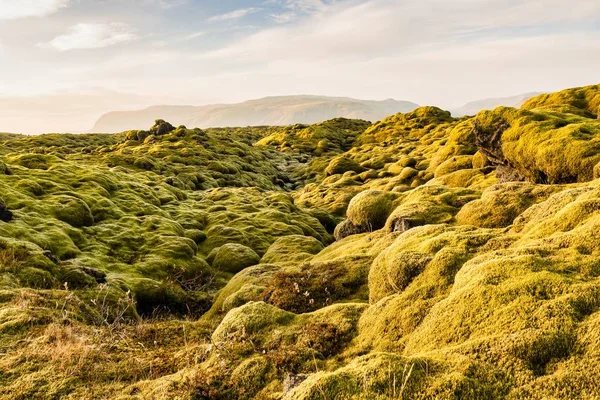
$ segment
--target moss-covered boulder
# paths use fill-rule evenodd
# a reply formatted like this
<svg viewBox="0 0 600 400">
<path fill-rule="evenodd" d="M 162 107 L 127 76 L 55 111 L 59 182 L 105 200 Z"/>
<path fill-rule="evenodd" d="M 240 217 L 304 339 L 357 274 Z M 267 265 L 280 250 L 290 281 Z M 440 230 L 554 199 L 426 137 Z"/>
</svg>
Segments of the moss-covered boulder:
<svg viewBox="0 0 600 400">
<path fill-rule="evenodd" d="M 387 219 L 393 209 L 397 195 L 391 192 L 373 191 L 365 191 L 360 193 L 351 200 L 348 206 L 347 215 L 349 221 L 356 226 L 363 232 L 378 230 L 384 226 Z"/>
<path fill-rule="evenodd" d="M 500 184 L 492 186 L 484 191 L 481 198 L 468 203 L 457 213 L 456 218 L 457 223 L 461 224 L 478 226 L 485 228 L 497 228 L 506 227 L 512 224 L 513 220 L 532 205 L 544 201 L 552 194 L 560 189 L 560 186 L 537 185 L 521 182 Z"/>
<path fill-rule="evenodd" d="M 335 158 L 330 162 L 325 171 L 328 176 L 333 175 L 339 174 L 343 174 L 349 171 L 360 173 L 366 170 L 360 164 L 353 160 L 344 156 L 340 156 Z"/>
<path fill-rule="evenodd" d="M 474 131 L 479 150 L 493 164 L 499 167 L 499 179 L 502 181 L 527 179 L 531 182 L 544 184 L 582 182 L 593 180 L 593 168 L 600 160 L 600 153 L 597 149 L 600 141 L 600 125 L 595 118 L 578 115 L 577 111 L 572 109 L 560 110 L 542 108 L 530 110 L 519 110 L 501 107 L 495 110 L 480 112 L 473 122 Z"/>
<path fill-rule="evenodd" d="M 246 268 L 257 264 L 260 262 L 260 258 L 256 252 L 250 248 L 240 244 L 232 243 L 228 243 L 216 249 L 212 263 L 213 268 L 222 271 L 232 273 L 236 273 Z"/>
<path fill-rule="evenodd" d="M 31 267 L 26 267 L 18 271 L 17 276 L 19 280 L 23 286 L 28 287 L 39 289 L 49 289 L 54 287 L 57 285 L 57 281 L 53 274 L 48 271 L 37 268 Z"/>
<path fill-rule="evenodd" d="M 262 302 L 250 302 L 250 303 L 230 311 L 212 334 L 212 339 L 215 344 L 227 346 L 229 342 L 243 341 L 249 335 L 256 334 L 268 327 L 291 322 L 295 318 L 294 314 L 287 312 Z"/>
<path fill-rule="evenodd" d="M 71 226 L 79 228 L 80 227 L 91 226 L 94 222 L 93 216 L 89 207 L 84 201 L 76 197 L 68 195 L 60 195 L 52 197 L 53 207 L 53 212 L 56 218 L 71 225 Z"/>
<path fill-rule="evenodd" d="M 157 119 L 154 124 L 149 130 L 150 133 L 158 136 L 162 136 L 167 134 L 175 130 L 176 128 L 169 123 L 161 119 Z"/>
<path fill-rule="evenodd" d="M 261 263 L 290 263 L 295 264 L 309 259 L 314 255 L 320 252 L 324 247 L 322 243 L 316 239 L 312 237 L 300 235 L 289 235 L 277 239 L 269 248 L 261 259 Z"/>
<path fill-rule="evenodd" d="M 422 272 L 431 260 L 431 256 L 419 252 L 409 251 L 403 251 L 400 246 L 390 248 L 379 255 L 373 262 L 369 275 L 370 301 L 375 302 L 391 294 L 400 293 L 410 284 L 412 280 Z"/>
<path fill-rule="evenodd" d="M 438 178 L 456 171 L 473 168 L 472 156 L 467 155 L 465 156 L 456 156 L 448 159 L 441 164 L 435 169 L 434 176 Z"/>
<path fill-rule="evenodd" d="M 354 224 L 348 219 L 346 219 L 337 225 L 334 231 L 334 236 L 337 241 L 341 240 L 349 236 L 358 234 L 363 233 L 362 229 Z"/>
<path fill-rule="evenodd" d="M 418 226 L 452 222 L 457 212 L 466 204 L 473 200 L 479 198 L 480 194 L 476 191 L 468 189 L 458 188 L 451 188 L 444 186 L 429 184 L 405 193 L 396 202 L 397 206 L 390 214 L 385 224 L 386 231 L 401 233 Z"/>
</svg>

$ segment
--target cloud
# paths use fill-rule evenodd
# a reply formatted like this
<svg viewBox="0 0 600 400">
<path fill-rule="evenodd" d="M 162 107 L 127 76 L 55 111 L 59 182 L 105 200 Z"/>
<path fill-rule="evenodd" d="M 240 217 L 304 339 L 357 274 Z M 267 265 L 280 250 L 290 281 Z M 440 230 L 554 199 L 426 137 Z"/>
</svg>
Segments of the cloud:
<svg viewBox="0 0 600 400">
<path fill-rule="evenodd" d="M 402 2 L 391 0 L 349 0 L 324 3 L 322 8 L 291 24 L 268 27 L 199 56 L 219 72 L 213 75 L 203 74 L 197 84 L 207 91 L 229 82 L 236 88 L 236 94 L 251 97 L 274 94 L 293 93 L 335 94 L 369 98 L 403 97 L 423 104 L 459 103 L 479 98 L 518 94 L 528 91 L 550 90 L 596 82 L 600 59 L 600 30 L 592 28 L 600 21 L 600 3 L 596 0 L 579 0 L 575 3 L 566 3 L 562 0 L 546 0 L 542 2 L 499 0 L 484 2 L 477 0 L 407 0 Z"/>
<path fill-rule="evenodd" d="M 287 12 L 283 13 L 271 14 L 269 17 L 275 22 L 279 24 L 287 23 L 295 20 L 298 16 L 298 14 L 294 12 Z"/>
<path fill-rule="evenodd" d="M 188 3 L 188 0 L 159 0 L 158 3 L 161 8 L 166 9 L 177 7 L 184 5 Z"/>
<path fill-rule="evenodd" d="M 578 0 L 577 4 L 567 3 L 562 0 L 529 1 L 499 0 L 484 2 L 477 0 L 456 0 L 452 2 L 445 0 L 414 0 L 398 2 L 389 0 L 354 1 L 350 0 L 325 3 L 318 0 L 289 1 L 297 7 L 320 7 L 310 17 L 297 24 L 273 27 L 265 29 L 206 55 L 207 58 L 224 58 L 249 61 L 284 59 L 308 60 L 318 58 L 328 61 L 335 59 L 363 59 L 387 55 L 426 51 L 458 42 L 479 42 L 500 37 L 515 37 L 539 34 L 538 32 L 574 29 L 583 22 L 598 22 L 600 18 L 600 3 L 596 0 Z M 531 15 L 537 16 L 533 21 Z"/>
<path fill-rule="evenodd" d="M 65 7 L 69 4 L 69 0 L 0 0 L 0 20 L 15 19 L 31 17 L 41 17 L 52 14 Z"/>
<path fill-rule="evenodd" d="M 70 28 L 68 32 L 62 35 L 56 37 L 45 45 L 53 48 L 59 51 L 65 51 L 77 49 L 94 49 L 106 47 L 130 41 L 137 39 L 137 35 L 128 25 L 119 23 L 102 24 L 84 23 L 80 23 Z"/>
<path fill-rule="evenodd" d="M 323 9 L 327 4 L 322 0 L 275 0 L 281 3 L 286 7 L 290 9 L 302 11 L 306 12 Z"/>
<path fill-rule="evenodd" d="M 192 33 L 182 38 L 182 40 L 192 40 L 206 35 L 209 33 L 206 31 L 201 31 L 193 33 Z"/>
<path fill-rule="evenodd" d="M 251 7 L 249 8 L 240 9 L 227 13 L 213 16 L 208 19 L 209 22 L 219 22 L 235 20 L 242 18 L 248 15 L 256 12 L 260 10 L 260 8 Z"/>
<path fill-rule="evenodd" d="M 143 0 L 143 3 L 151 5 L 155 5 L 163 9 L 169 9 L 181 6 L 188 4 L 190 0 Z"/>
</svg>

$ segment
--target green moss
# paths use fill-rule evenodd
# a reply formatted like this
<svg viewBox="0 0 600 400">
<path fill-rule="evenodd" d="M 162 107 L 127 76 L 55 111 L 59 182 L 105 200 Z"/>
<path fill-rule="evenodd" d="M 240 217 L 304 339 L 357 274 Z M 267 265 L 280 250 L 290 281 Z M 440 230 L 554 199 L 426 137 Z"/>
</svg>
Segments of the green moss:
<svg viewBox="0 0 600 400">
<path fill-rule="evenodd" d="M 446 160 L 442 163 L 435 169 L 434 176 L 437 178 L 451 173 L 457 171 L 465 169 L 469 169 L 473 168 L 473 156 L 457 156 Z"/>
<path fill-rule="evenodd" d="M 507 183 L 505 184 L 495 185 L 485 190 L 482 195 L 481 199 L 470 202 L 463 207 L 456 216 L 456 219 L 459 224 L 468 224 L 486 228 L 498 228 L 510 226 L 514 219 L 532 205 L 543 201 L 554 192 L 561 189 L 558 187 L 552 187 L 522 183 Z"/>
<path fill-rule="evenodd" d="M 262 302 L 250 302 L 238 308 L 231 310 L 215 330 L 212 335 L 213 342 L 218 345 L 226 345 L 230 341 L 237 341 L 244 340 L 244 338 L 270 326 L 289 323 L 294 319 L 294 315 Z"/>
<path fill-rule="evenodd" d="M 597 86 L 537 97 L 519 110 L 504 108 L 458 119 L 433 106 L 389 117 L 377 123 L 339 119 L 309 126 L 188 129 L 160 121 L 148 131 L 131 131 L 116 135 L 0 135 L 0 194 L 11 219 L 0 224 L 0 397 L 145 398 L 406 398 L 447 399 L 597 398 L 600 375 L 599 300 L 600 183 L 589 179 L 598 176 L 597 125 Z M 288 383 L 296 378 L 303 383 L 291 390 Z M 499 183 L 512 179 L 537 182 Z"/>
<path fill-rule="evenodd" d="M 325 171 L 327 175 L 331 175 L 342 174 L 350 171 L 358 173 L 363 172 L 364 168 L 360 166 L 357 162 L 351 159 L 344 157 L 337 157 L 332 160 L 329 164 Z"/>
<path fill-rule="evenodd" d="M 308 260 L 315 254 L 319 253 L 323 248 L 323 244 L 315 238 L 299 235 L 292 235 L 288 236 L 284 236 L 276 240 L 269 248 L 261 260 L 261 263 L 299 263 Z"/>
<path fill-rule="evenodd" d="M 227 243 L 217 249 L 214 255 L 214 259 L 212 263 L 213 268 L 222 271 L 233 273 L 235 273 L 260 262 L 260 257 L 251 249 L 243 245 L 232 243 Z"/>
<path fill-rule="evenodd" d="M 17 274 L 17 276 L 22 285 L 22 286 L 40 289 L 48 289 L 54 287 L 57 283 L 55 278 L 50 272 L 36 268 L 31 267 L 27 267 L 20 270 Z"/>
<path fill-rule="evenodd" d="M 475 126 L 479 137 L 491 137 L 493 131 L 501 127 L 501 155 L 496 148 L 496 156 L 502 158 L 502 163 L 513 168 L 530 181 L 538 183 L 563 183 L 588 181 L 593 179 L 593 168 L 600 160 L 598 149 L 598 134 L 600 127 L 598 121 L 568 113 L 561 113 L 546 109 L 518 110 L 507 108 L 499 108 L 493 111 L 485 111 L 478 114 L 475 121 Z"/>
<path fill-rule="evenodd" d="M 61 195 L 52 198 L 54 205 L 55 203 L 53 211 L 56 218 L 69 224 L 75 227 L 91 226 L 94 221 L 89 207 L 83 200 L 69 195 Z"/>
<path fill-rule="evenodd" d="M 530 110 L 544 107 L 561 106 L 568 105 L 588 112 L 590 117 L 597 116 L 600 105 L 600 85 L 594 85 L 585 87 L 569 89 L 555 93 L 539 95 L 530 99 L 522 105 L 522 109 Z"/>
<path fill-rule="evenodd" d="M 406 251 L 399 251 L 395 248 L 390 248 L 379 255 L 374 261 L 369 276 L 370 298 L 371 302 L 376 302 L 380 299 L 394 293 L 401 293 L 411 282 L 411 281 L 423 271 L 431 259 L 428 255 L 416 252 Z"/>
<path fill-rule="evenodd" d="M 365 191 L 354 197 L 349 204 L 347 212 L 348 220 L 358 227 L 363 232 L 377 230 L 383 227 L 394 206 L 395 194 L 377 191 Z"/>
<path fill-rule="evenodd" d="M 426 363 L 418 359 L 407 359 L 393 354 L 379 353 L 358 358 L 350 364 L 333 372 L 321 372 L 312 375 L 295 389 L 283 397 L 290 400 L 295 399 L 301 400 L 331 398 L 379 399 L 390 398 L 412 398 L 419 394 L 426 372 Z"/>
</svg>

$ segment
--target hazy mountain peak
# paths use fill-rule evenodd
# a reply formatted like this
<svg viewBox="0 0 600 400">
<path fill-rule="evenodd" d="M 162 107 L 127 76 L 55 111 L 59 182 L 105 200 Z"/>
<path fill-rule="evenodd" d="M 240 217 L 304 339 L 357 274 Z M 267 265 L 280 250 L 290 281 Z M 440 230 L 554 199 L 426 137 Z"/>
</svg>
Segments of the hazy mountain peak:
<svg viewBox="0 0 600 400">
<path fill-rule="evenodd" d="M 482 99 L 469 102 L 457 109 L 451 110 L 453 116 L 458 117 L 466 115 L 476 115 L 479 111 L 487 109 L 493 109 L 500 106 L 505 106 L 518 108 L 531 98 L 541 94 L 538 92 L 530 92 L 514 96 Z"/>
<path fill-rule="evenodd" d="M 315 95 L 292 95 L 290 96 L 271 96 L 233 104 L 217 104 L 201 106 L 174 106 L 170 105 L 154 106 L 139 110 L 111 112 L 103 115 L 92 128 L 91 132 L 118 132 L 130 129 L 141 129 L 157 118 L 164 118 L 175 124 L 197 127 L 250 126 L 267 125 L 288 125 L 298 123 L 311 124 L 338 117 L 377 121 L 391 114 L 411 111 L 419 106 L 415 103 L 390 99 L 381 101 L 363 100 L 346 97 L 334 97 Z"/>
</svg>

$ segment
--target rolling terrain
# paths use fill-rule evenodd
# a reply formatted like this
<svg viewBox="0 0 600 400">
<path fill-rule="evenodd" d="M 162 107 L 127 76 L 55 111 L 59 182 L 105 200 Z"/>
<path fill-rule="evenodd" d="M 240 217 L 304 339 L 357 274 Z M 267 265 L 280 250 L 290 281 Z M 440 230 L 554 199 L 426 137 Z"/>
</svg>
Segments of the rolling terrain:
<svg viewBox="0 0 600 400">
<path fill-rule="evenodd" d="M 458 119 L 438 107 L 418 107 L 371 122 L 361 111 L 349 118 L 283 126 L 267 126 L 264 118 L 248 128 L 203 128 L 218 123 L 188 110 L 140 113 L 130 129 L 116 134 L 53 134 L 34 136 L 0 134 L 0 398 L 13 399 L 484 399 L 600 398 L 600 236 L 600 84 L 532 97 L 518 108 L 500 107 Z M 109 131 L 132 119 L 115 115 L 97 129 Z M 161 117 L 150 129 L 137 130 L 139 124 Z M 175 114 L 191 118 L 183 127 Z"/>
</svg>

